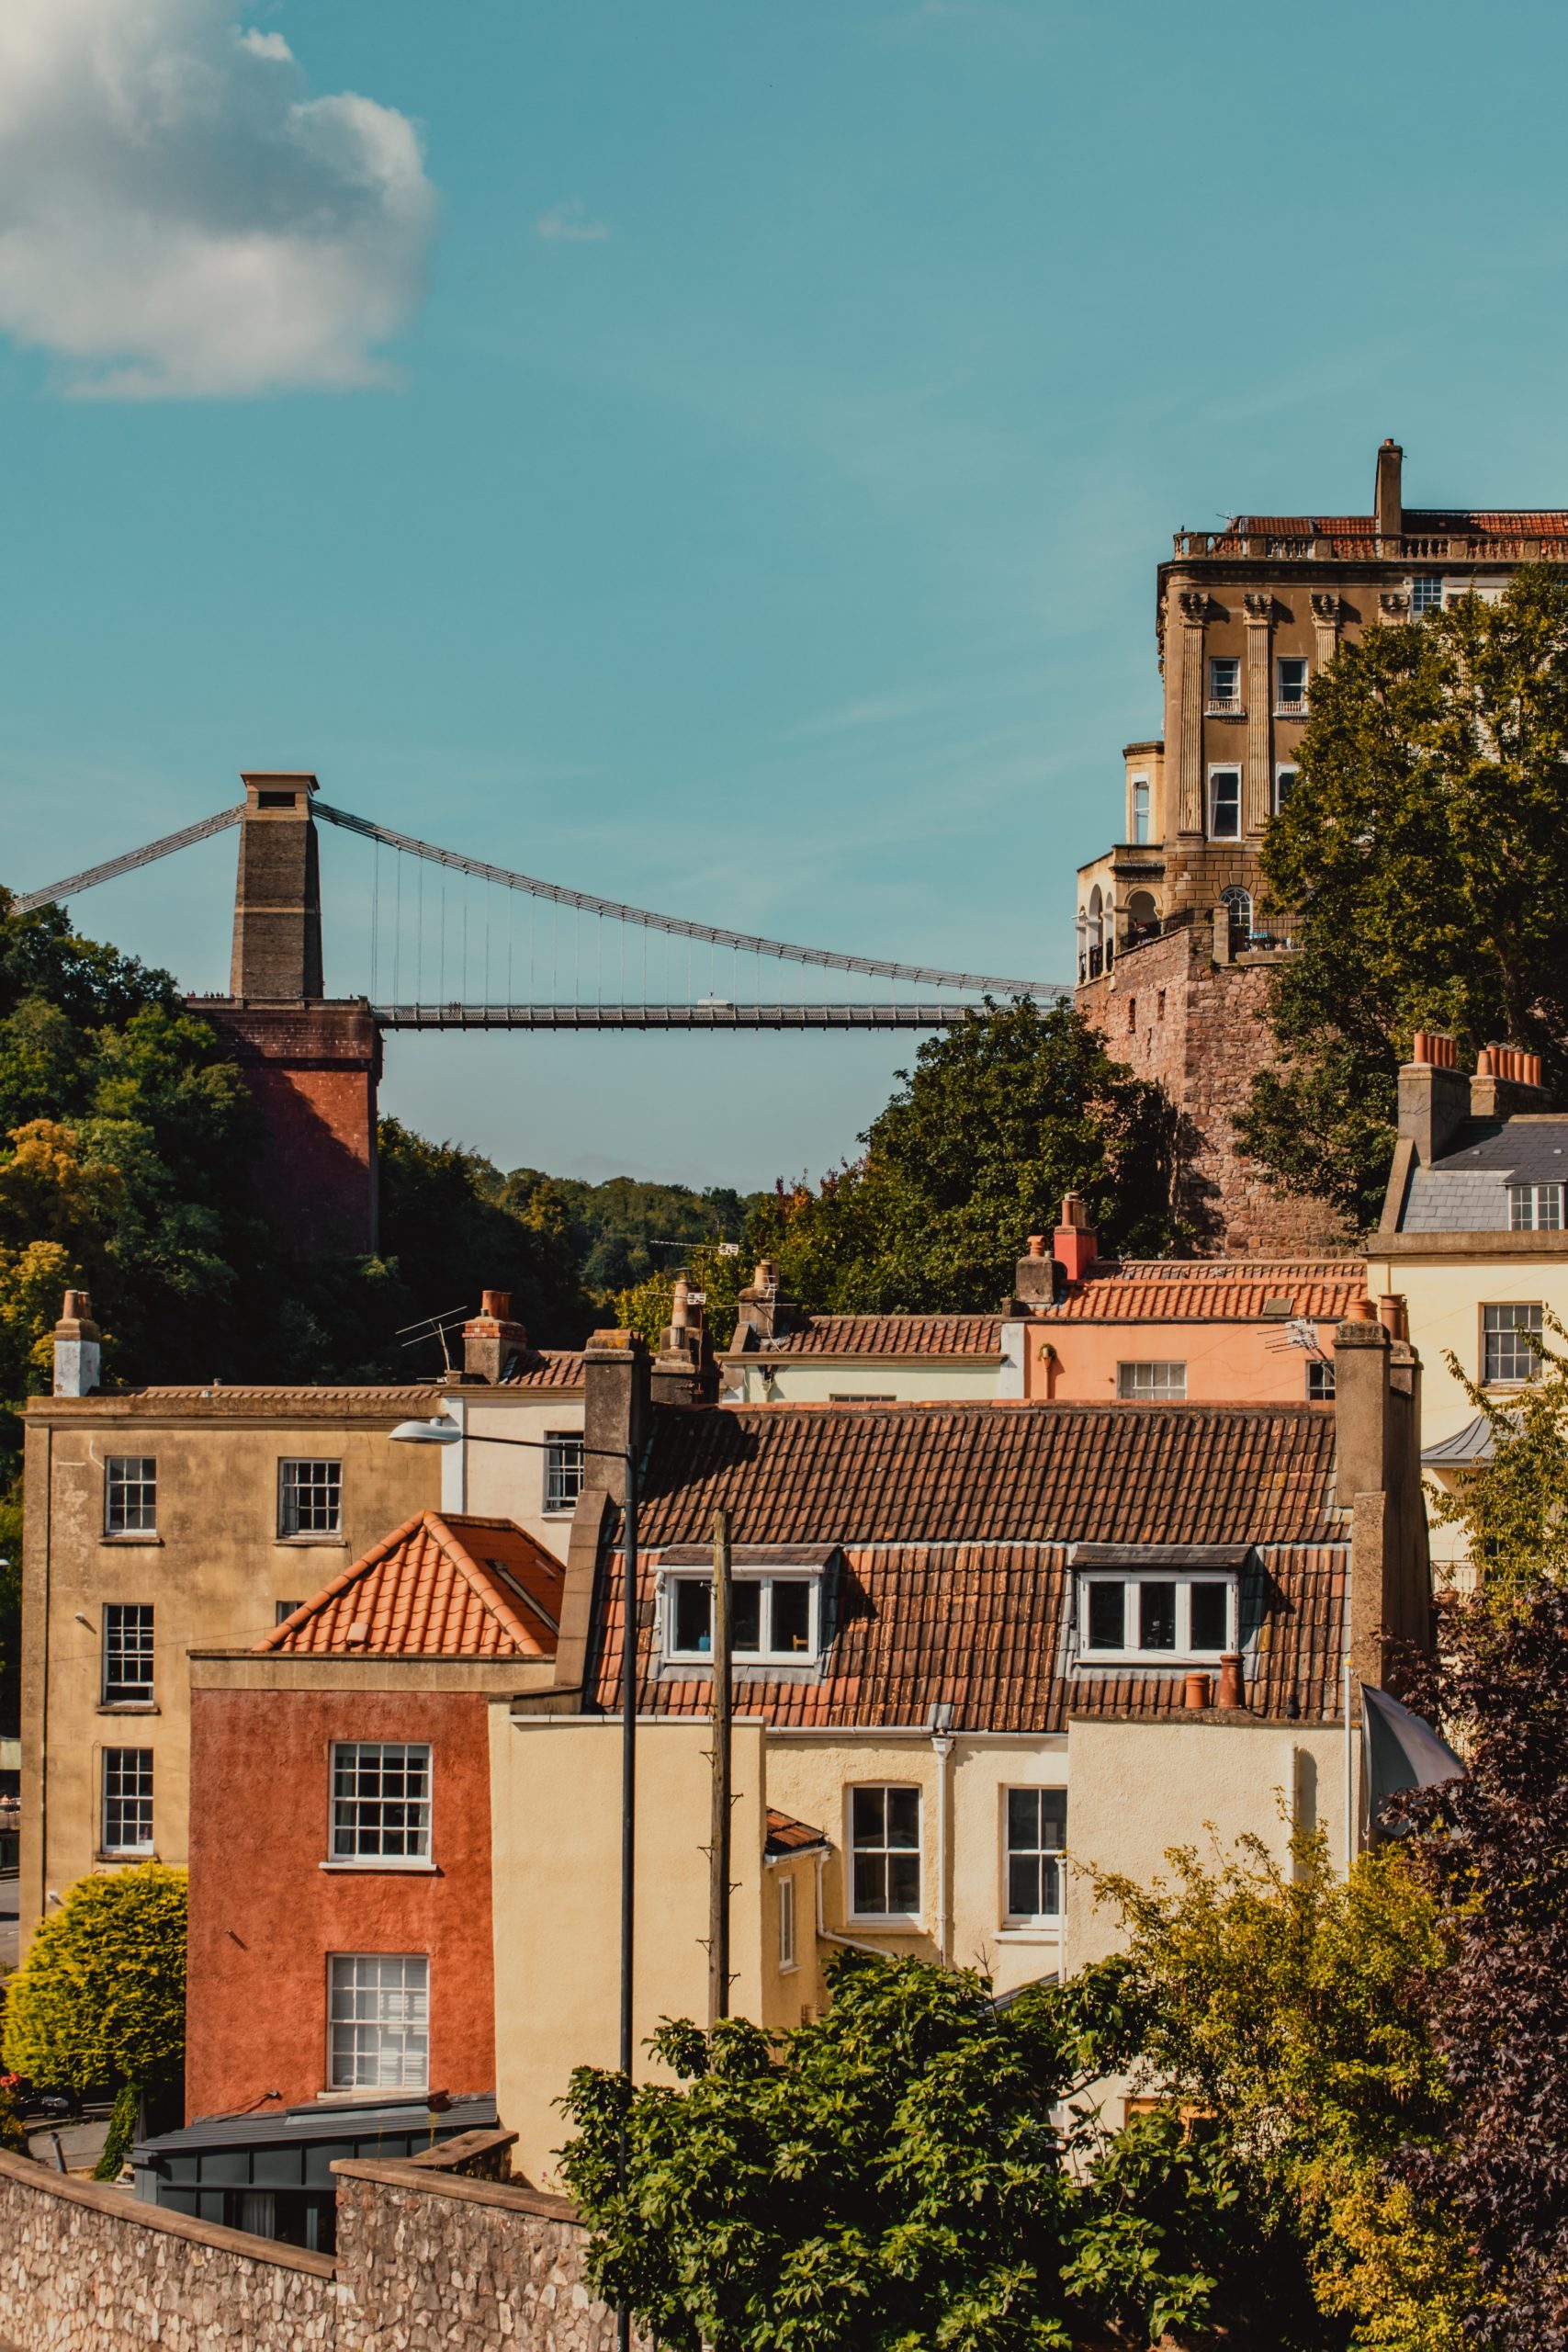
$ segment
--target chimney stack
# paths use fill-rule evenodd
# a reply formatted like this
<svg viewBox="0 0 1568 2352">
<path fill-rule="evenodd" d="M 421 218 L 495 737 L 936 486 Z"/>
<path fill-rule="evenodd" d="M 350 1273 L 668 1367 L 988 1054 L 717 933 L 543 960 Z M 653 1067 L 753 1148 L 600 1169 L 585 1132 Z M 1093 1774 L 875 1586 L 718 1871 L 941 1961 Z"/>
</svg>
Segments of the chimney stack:
<svg viewBox="0 0 1568 2352">
<path fill-rule="evenodd" d="M 467 1381 L 497 1385 L 504 1376 L 507 1365 L 513 1355 L 526 1350 L 528 1342 L 525 1325 L 512 1318 L 510 1292 L 488 1289 L 482 1292 L 479 1315 L 468 1320 L 462 1328 L 463 1377 Z"/>
<path fill-rule="evenodd" d="M 1430 1568 L 1419 1456 L 1420 1363 L 1404 1332 L 1404 1301 L 1388 1295 L 1374 1307 L 1371 1299 L 1359 1299 L 1337 1329 L 1335 1346 L 1335 1507 L 1349 1517 L 1350 1555 L 1347 1602 L 1352 1674 L 1375 1687 L 1383 1688 L 1392 1663 L 1391 1644 L 1427 1645 L 1432 1637 Z"/>
<path fill-rule="evenodd" d="M 101 1331 L 92 1317 L 90 1295 L 85 1291 L 70 1290 L 65 1293 L 62 1317 L 54 1329 L 52 1391 L 56 1396 L 86 1396 L 101 1385 Z"/>
<path fill-rule="evenodd" d="M 1087 1207 L 1080 1195 L 1071 1192 L 1064 1198 L 1061 1221 L 1054 1236 L 1054 1257 L 1063 1267 L 1067 1283 L 1083 1282 L 1099 1257 L 1099 1238 L 1096 1230 L 1089 1224 Z"/>
<path fill-rule="evenodd" d="M 1401 1140 L 1413 1142 L 1418 1160 L 1425 1166 L 1440 1158 L 1472 1110 L 1472 1088 L 1457 1067 L 1457 1048 L 1451 1037 L 1418 1030 L 1414 1036 L 1411 1061 L 1401 1068 L 1398 1081 L 1398 1131 Z"/>
<path fill-rule="evenodd" d="M 807 1318 L 796 1306 L 783 1295 L 776 1261 L 763 1259 L 757 1263 L 751 1283 L 739 1294 L 737 1323 L 732 1344 L 736 1350 L 752 1349 L 763 1341 L 806 1329 Z"/>
<path fill-rule="evenodd" d="M 1004 1304 L 1015 1304 L 1036 1310 L 1052 1306 L 1060 1296 L 1065 1286 L 1064 1271 L 1058 1259 L 1048 1253 L 1045 1236 L 1038 1234 L 1029 1236 L 1025 1253 L 1016 1261 L 1013 1299 Z"/>
<path fill-rule="evenodd" d="M 1540 1114 L 1553 1107 L 1545 1085 L 1542 1057 L 1539 1053 L 1500 1044 L 1482 1048 L 1478 1053 L 1475 1072 L 1469 1085 L 1469 1114 L 1475 1119 L 1500 1119 L 1520 1114 Z"/>
<path fill-rule="evenodd" d="M 1383 441 L 1377 453 L 1375 496 L 1375 520 L 1380 556 L 1398 556 L 1402 551 L 1403 522 L 1402 490 L 1403 447 L 1390 438 Z"/>
<path fill-rule="evenodd" d="M 717 1366 L 706 1331 L 705 1307 L 694 1301 L 686 1274 L 676 1276 L 671 1322 L 661 1332 L 660 1349 L 650 1373 L 650 1396 L 655 1404 L 686 1405 L 716 1402 Z"/>
<path fill-rule="evenodd" d="M 583 1355 L 584 1427 L 583 1494 L 606 1494 L 616 1503 L 624 1502 L 626 1490 L 625 1462 L 615 1458 L 630 1447 L 634 1454 L 640 1453 L 647 1433 L 649 1407 L 649 1365 L 646 1346 L 639 1335 L 624 1329 L 606 1329 L 591 1334 Z"/>
</svg>

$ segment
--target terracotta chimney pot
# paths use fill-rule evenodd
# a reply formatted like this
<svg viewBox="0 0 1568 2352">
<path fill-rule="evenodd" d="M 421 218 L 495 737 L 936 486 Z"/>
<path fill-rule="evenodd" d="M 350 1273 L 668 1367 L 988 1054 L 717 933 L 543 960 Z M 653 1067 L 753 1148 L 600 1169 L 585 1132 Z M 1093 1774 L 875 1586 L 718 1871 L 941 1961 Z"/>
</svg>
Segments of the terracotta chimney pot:
<svg viewBox="0 0 1568 2352">
<path fill-rule="evenodd" d="M 1222 1655 L 1216 1704 L 1223 1709 L 1244 1709 L 1247 1703 L 1242 1671 L 1242 1659 L 1239 1652 Z"/>
<path fill-rule="evenodd" d="M 1404 1295 L 1384 1294 L 1378 1300 L 1377 1317 L 1392 1339 L 1404 1340 L 1408 1339 L 1408 1317 L 1407 1302 Z"/>
<path fill-rule="evenodd" d="M 1352 1298 L 1348 1303 L 1342 1319 L 1346 1321 L 1371 1323 L 1379 1320 L 1377 1312 L 1371 1298 L 1364 1294 Z"/>
<path fill-rule="evenodd" d="M 1185 1676 L 1183 1689 L 1183 1703 L 1185 1710 L 1199 1711 L 1208 1708 L 1212 1702 L 1211 1692 L 1212 1687 L 1210 1676 L 1204 1672 L 1193 1672 Z"/>
<path fill-rule="evenodd" d="M 1041 1234 L 1029 1235 L 1027 1241 L 1027 1251 L 1030 1258 L 1042 1259 L 1046 1255 L 1045 1237 Z"/>
</svg>

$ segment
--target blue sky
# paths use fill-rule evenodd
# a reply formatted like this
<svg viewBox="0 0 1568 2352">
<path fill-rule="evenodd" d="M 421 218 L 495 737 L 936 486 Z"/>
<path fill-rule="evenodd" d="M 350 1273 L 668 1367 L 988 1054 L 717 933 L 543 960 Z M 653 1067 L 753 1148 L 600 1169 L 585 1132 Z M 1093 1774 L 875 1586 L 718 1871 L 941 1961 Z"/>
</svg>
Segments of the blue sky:
<svg viewBox="0 0 1568 2352">
<path fill-rule="evenodd" d="M 241 766 L 314 766 L 329 799 L 423 837 L 600 894 L 832 947 L 1051 978 L 1069 971 L 1073 866 L 1109 840 L 1119 817 L 1119 745 L 1157 727 L 1153 571 L 1174 529 L 1239 509 L 1365 509 L 1378 439 L 1403 439 L 1410 503 L 1565 503 L 1562 11 L 1328 0 L 1304 17 L 1249 6 L 780 0 L 275 0 L 238 15 L 208 0 L 10 0 L 0 31 L 0 548 L 2 876 L 22 888 L 204 815 L 235 796 Z M 908 1040 L 390 1038 L 386 1107 L 512 1164 L 756 1183 L 852 1152 Z M 79 901 L 82 926 L 173 967 L 191 988 L 224 985 L 233 844 L 228 836 Z M 329 985 L 367 987 L 369 864 L 357 843 L 326 839 Z M 112 105 L 94 70 L 107 24 L 136 45 Z"/>
</svg>

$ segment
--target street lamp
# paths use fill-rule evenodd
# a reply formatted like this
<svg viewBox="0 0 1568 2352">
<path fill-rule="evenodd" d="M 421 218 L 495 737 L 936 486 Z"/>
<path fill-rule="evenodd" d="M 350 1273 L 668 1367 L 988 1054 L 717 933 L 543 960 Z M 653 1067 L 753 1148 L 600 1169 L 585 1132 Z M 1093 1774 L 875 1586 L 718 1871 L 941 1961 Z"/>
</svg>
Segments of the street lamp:
<svg viewBox="0 0 1568 2352">
<path fill-rule="evenodd" d="M 633 1964 L 634 1960 L 637 1545 L 636 1478 L 637 1456 L 634 1447 L 608 1449 L 583 1444 L 583 1454 L 621 1462 L 625 1475 L 622 1697 L 622 1802 L 620 2002 L 619 2066 L 630 2092 L 634 2057 Z M 445 1414 L 431 1419 L 408 1419 L 389 1432 L 393 1442 L 446 1446 L 470 1442 L 539 1451 L 552 1451 L 552 1442 L 469 1431 Z M 620 2149 L 620 2187 L 626 2189 L 626 2145 L 623 2129 Z M 619 2343 L 629 2344 L 629 2313 L 619 2313 Z"/>
</svg>

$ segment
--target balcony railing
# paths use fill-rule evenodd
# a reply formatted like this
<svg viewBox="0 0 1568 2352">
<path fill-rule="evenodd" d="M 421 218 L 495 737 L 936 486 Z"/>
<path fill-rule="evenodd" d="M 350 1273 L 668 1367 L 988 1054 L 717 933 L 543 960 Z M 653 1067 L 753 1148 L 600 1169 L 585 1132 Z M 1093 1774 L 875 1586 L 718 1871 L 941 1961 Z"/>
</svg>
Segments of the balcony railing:
<svg viewBox="0 0 1568 2352">
<path fill-rule="evenodd" d="M 1279 700 L 1274 707 L 1275 718 L 1303 718 L 1308 715 L 1308 704 L 1304 698 Z"/>
<path fill-rule="evenodd" d="M 1241 695 L 1227 696 L 1210 696 L 1205 705 L 1205 715 L 1211 717 L 1245 717 L 1245 707 Z"/>
</svg>

